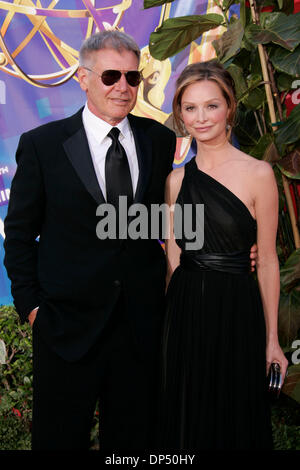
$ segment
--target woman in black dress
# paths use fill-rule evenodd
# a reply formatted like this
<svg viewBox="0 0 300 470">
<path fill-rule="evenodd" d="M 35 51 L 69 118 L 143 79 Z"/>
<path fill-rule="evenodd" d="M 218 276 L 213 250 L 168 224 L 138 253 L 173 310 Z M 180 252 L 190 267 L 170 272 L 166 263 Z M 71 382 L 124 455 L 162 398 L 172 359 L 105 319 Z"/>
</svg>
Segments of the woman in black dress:
<svg viewBox="0 0 300 470">
<path fill-rule="evenodd" d="M 170 222 L 170 237 L 166 242 L 168 269 L 167 313 L 163 336 L 162 400 L 160 423 L 161 448 L 176 449 L 206 449 L 227 450 L 272 448 L 271 426 L 267 395 L 266 376 L 272 362 L 279 363 L 284 378 L 288 362 L 279 345 L 277 333 L 277 322 L 279 291 L 279 272 L 276 243 L 278 196 L 276 183 L 271 165 L 245 154 L 230 144 L 229 137 L 234 120 L 236 105 L 233 82 L 229 73 L 214 60 L 187 66 L 178 79 L 173 105 L 174 118 L 180 131 L 191 135 L 197 141 L 197 154 L 184 167 L 173 170 L 166 183 L 166 203 L 177 208 L 172 214 Z M 204 204 L 204 243 L 202 247 L 192 248 L 183 228 L 183 237 L 174 239 L 174 221 L 179 207 L 183 214 L 187 204 Z M 255 242 L 258 246 L 257 269 L 258 284 L 249 270 L 249 252 Z"/>
</svg>

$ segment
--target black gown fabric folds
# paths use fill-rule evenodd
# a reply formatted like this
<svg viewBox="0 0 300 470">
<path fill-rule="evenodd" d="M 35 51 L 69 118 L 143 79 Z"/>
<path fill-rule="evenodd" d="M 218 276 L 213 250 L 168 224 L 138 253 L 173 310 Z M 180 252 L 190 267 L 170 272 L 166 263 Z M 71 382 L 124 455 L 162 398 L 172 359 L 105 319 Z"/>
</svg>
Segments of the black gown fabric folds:
<svg viewBox="0 0 300 470">
<path fill-rule="evenodd" d="M 216 180 L 200 170 L 194 158 L 185 165 L 185 174 L 177 201 L 182 208 L 186 204 L 204 204 L 204 246 L 199 250 L 185 250 L 187 239 L 176 239 L 182 251 L 181 263 L 173 274 L 167 291 L 167 309 L 162 342 L 162 389 L 159 426 L 159 447 L 164 449 L 235 450 L 258 449 L 267 450 L 272 448 L 272 438 L 269 406 L 266 387 L 265 326 L 262 304 L 257 283 L 250 271 L 249 252 L 256 239 L 256 222 L 243 202 L 228 189 Z"/>
</svg>

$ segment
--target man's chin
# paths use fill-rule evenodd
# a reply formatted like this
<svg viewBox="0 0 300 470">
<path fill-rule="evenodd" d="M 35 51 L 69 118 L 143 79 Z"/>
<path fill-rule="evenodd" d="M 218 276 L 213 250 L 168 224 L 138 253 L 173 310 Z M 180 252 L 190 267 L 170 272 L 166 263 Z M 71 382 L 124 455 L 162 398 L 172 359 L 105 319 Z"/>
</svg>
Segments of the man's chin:
<svg viewBox="0 0 300 470">
<path fill-rule="evenodd" d="M 116 111 L 111 113 L 112 117 L 119 120 L 123 120 L 131 111 L 134 108 L 132 107 L 124 107 L 120 106 Z"/>
</svg>

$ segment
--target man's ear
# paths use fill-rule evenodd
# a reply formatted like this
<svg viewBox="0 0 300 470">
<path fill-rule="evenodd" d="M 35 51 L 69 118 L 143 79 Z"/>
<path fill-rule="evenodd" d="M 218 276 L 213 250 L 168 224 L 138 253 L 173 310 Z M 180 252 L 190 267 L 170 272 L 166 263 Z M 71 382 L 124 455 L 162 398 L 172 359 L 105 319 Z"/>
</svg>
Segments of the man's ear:
<svg viewBox="0 0 300 470">
<path fill-rule="evenodd" d="M 77 74 L 80 86 L 83 91 L 87 91 L 88 87 L 88 70 L 84 67 L 80 66 L 78 69 Z"/>
</svg>

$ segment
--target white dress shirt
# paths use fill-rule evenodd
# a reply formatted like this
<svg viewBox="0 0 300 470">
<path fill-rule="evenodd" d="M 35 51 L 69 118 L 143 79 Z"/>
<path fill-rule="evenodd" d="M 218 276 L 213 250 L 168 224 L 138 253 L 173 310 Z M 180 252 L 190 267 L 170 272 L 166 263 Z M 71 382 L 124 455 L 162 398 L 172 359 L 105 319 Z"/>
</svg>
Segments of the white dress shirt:
<svg viewBox="0 0 300 470">
<path fill-rule="evenodd" d="M 91 112 L 86 104 L 83 111 L 82 118 L 96 174 L 98 181 L 104 197 L 106 200 L 105 162 L 106 154 L 112 142 L 111 138 L 107 136 L 113 126 L 101 119 Z M 120 131 L 119 140 L 126 152 L 128 160 L 131 176 L 133 190 L 133 194 L 135 194 L 138 180 L 139 172 L 138 162 L 135 144 L 133 135 L 127 116 L 116 126 Z"/>
</svg>

